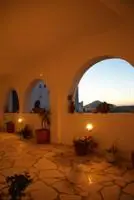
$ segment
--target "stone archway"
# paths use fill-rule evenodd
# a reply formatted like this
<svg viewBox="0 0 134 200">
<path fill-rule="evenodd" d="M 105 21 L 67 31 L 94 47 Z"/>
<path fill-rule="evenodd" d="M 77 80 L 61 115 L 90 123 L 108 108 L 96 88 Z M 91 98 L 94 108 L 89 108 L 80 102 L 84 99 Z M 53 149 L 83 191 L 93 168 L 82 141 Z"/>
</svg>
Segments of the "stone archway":
<svg viewBox="0 0 134 200">
<path fill-rule="evenodd" d="M 76 104 L 80 104 L 78 101 L 79 90 L 78 88 L 80 81 L 83 77 L 88 70 L 89 72 L 90 67 L 93 67 L 98 65 L 98 67 L 100 63 L 104 63 L 105 61 L 110 63 L 111 61 L 114 62 L 114 61 L 117 62 L 114 60 L 118 60 L 118 62 L 123 62 L 127 63 L 124 65 L 129 64 L 131 66 L 132 66 L 129 62 L 124 59 L 118 57 L 108 56 L 102 56 L 98 57 L 94 59 L 90 60 L 90 62 L 89 62 L 80 68 L 76 74 L 74 78 L 72 86 L 69 92 L 68 99 L 69 103 L 69 107 L 71 107 L 70 112 L 79 112 L 77 108 Z M 105 78 L 102 76 L 104 75 L 100 73 L 102 78 Z M 109 106 L 112 106 L 112 104 L 109 104 Z M 108 77 L 111 78 L 111 76 Z M 96 102 L 98 100 L 97 98 Z M 104 103 L 106 103 L 105 100 Z M 120 108 L 123 109 L 125 108 Z M 84 111 L 79 111 L 82 112 Z M 83 105 L 79 105 L 81 106 Z M 91 92 L 90 93 L 91 95 Z"/>
<path fill-rule="evenodd" d="M 73 81 L 69 90 L 69 95 L 74 95 L 76 93 L 77 87 L 78 84 L 81 78 L 88 69 L 97 63 L 103 60 L 115 58 L 118 58 L 113 56 L 107 55 L 103 55 L 105 56 L 99 56 L 92 59 L 84 64 L 76 73 L 73 79 Z"/>
</svg>

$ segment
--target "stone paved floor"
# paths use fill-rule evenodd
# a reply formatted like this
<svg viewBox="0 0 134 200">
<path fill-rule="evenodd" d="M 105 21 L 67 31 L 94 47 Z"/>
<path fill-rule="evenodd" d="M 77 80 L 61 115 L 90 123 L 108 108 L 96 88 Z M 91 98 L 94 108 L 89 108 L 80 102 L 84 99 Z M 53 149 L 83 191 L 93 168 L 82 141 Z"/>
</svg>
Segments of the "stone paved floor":
<svg viewBox="0 0 134 200">
<path fill-rule="evenodd" d="M 2 133 L 0 135 L 0 193 L 3 193 L 3 197 L 1 196 L 0 200 L 8 200 L 10 199 L 7 193 L 7 187 L 5 181 L 5 177 L 9 175 L 13 175 L 15 173 L 22 173 L 27 170 L 33 178 L 33 182 L 26 190 L 26 196 L 22 199 L 29 200 L 87 200 L 134 200 L 134 170 L 129 170 L 125 167 L 121 167 L 113 166 L 105 161 L 104 159 L 96 156 L 80 157 L 76 157 L 71 147 L 64 146 L 60 145 L 38 145 L 30 141 L 23 141 L 18 137 L 14 135 Z"/>
</svg>

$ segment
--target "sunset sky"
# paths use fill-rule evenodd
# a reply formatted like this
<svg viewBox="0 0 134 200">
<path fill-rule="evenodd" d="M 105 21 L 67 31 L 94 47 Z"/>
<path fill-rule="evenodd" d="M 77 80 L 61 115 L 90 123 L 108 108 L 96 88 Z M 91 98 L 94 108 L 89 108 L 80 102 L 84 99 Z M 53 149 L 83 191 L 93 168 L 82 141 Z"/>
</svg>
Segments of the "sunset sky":
<svg viewBox="0 0 134 200">
<path fill-rule="evenodd" d="M 134 105 L 134 68 L 129 63 L 124 60 L 118 59 L 108 59 L 103 61 L 102 61 L 94 65 L 90 68 L 86 72 L 81 79 L 79 83 L 79 102 L 83 101 L 85 105 L 92 102 L 96 100 L 105 101 L 109 103 L 115 104 L 118 105 Z"/>
</svg>

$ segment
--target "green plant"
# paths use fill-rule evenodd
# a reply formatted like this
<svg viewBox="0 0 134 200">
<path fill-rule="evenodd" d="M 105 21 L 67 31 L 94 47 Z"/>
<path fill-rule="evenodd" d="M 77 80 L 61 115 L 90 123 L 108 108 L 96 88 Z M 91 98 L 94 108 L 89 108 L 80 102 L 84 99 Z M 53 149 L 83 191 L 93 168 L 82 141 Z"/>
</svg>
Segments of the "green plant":
<svg viewBox="0 0 134 200">
<path fill-rule="evenodd" d="M 116 163 L 117 161 L 117 148 L 115 144 L 114 144 L 108 149 L 106 149 L 106 158 L 109 163 Z"/>
<path fill-rule="evenodd" d="M 33 134 L 33 132 L 31 128 L 27 123 L 24 128 L 22 128 L 19 132 L 20 136 L 21 136 L 26 139 L 31 138 L 32 138 Z"/>
<path fill-rule="evenodd" d="M 82 155 L 84 155 L 88 153 L 89 152 L 93 152 L 94 150 L 97 146 L 98 145 L 94 140 L 92 136 L 83 136 L 85 137 L 80 137 L 73 140 L 73 142 L 75 149 L 77 153 L 77 154 Z"/>
<path fill-rule="evenodd" d="M 109 153 L 116 154 L 117 153 L 117 149 L 116 145 L 113 144 L 109 149 L 107 149 L 105 150 Z"/>
<path fill-rule="evenodd" d="M 39 113 L 39 115 L 41 119 L 41 125 L 42 129 L 50 129 L 50 111 L 45 109 L 42 109 Z"/>
<path fill-rule="evenodd" d="M 50 129 L 50 113 L 51 115 L 50 111 L 45 109 L 45 108 L 36 107 L 32 109 L 32 112 L 35 113 L 39 114 L 39 115 L 41 119 L 41 125 L 42 129 Z"/>
<path fill-rule="evenodd" d="M 8 185 L 8 192 L 11 198 L 9 199 L 12 200 L 16 200 L 21 199 L 22 196 L 25 196 L 25 193 L 24 192 L 28 185 L 32 183 L 32 179 L 31 179 L 29 174 L 26 172 L 23 174 L 18 175 L 16 174 L 12 176 L 8 176 L 6 179 L 6 181 Z"/>
</svg>

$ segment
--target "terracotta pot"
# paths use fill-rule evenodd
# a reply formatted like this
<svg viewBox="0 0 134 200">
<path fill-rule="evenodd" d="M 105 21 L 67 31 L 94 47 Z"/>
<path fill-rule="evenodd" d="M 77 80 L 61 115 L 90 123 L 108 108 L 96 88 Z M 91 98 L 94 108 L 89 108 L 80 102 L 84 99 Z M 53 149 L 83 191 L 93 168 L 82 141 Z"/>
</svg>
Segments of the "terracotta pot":
<svg viewBox="0 0 134 200">
<path fill-rule="evenodd" d="M 6 125 L 6 132 L 10 133 L 14 133 L 15 131 L 15 124 L 11 121 L 9 122 L 7 122 Z"/>
<path fill-rule="evenodd" d="M 107 152 L 106 155 L 107 162 L 111 163 L 115 163 L 116 159 L 116 158 L 115 154 L 111 153 L 112 152 Z"/>
<path fill-rule="evenodd" d="M 75 151 L 78 156 L 83 156 L 88 154 L 89 144 L 87 143 L 81 142 L 78 142 L 74 143 L 74 145 Z"/>
<path fill-rule="evenodd" d="M 38 129 L 36 130 L 35 131 L 36 139 L 38 144 L 43 144 L 51 142 L 50 141 L 50 130 L 46 129 Z"/>
</svg>

